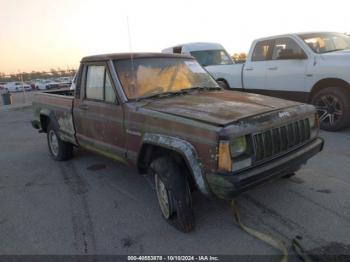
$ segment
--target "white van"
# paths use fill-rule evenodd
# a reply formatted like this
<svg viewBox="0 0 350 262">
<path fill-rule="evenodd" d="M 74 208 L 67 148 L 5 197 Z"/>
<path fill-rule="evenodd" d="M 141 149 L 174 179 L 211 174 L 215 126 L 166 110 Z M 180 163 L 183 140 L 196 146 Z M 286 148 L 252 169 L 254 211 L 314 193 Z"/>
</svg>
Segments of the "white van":
<svg viewBox="0 0 350 262">
<path fill-rule="evenodd" d="M 240 86 L 241 76 L 240 70 L 242 66 L 241 64 L 235 64 L 231 57 L 222 45 L 218 43 L 200 42 L 190 43 L 178 45 L 162 50 L 163 53 L 174 53 L 190 55 L 196 58 L 196 59 L 217 81 L 220 86 L 227 88 L 234 86 Z M 232 68 L 238 66 L 239 70 Z"/>
</svg>

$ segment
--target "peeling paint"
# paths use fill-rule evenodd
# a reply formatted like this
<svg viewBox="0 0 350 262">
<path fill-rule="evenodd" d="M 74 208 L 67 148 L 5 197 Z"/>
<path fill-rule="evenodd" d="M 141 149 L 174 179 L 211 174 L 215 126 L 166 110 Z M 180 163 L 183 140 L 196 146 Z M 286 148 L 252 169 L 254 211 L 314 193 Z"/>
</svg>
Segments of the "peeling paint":
<svg viewBox="0 0 350 262">
<path fill-rule="evenodd" d="M 71 112 L 64 112 L 64 113 L 60 115 L 58 119 L 58 123 L 59 125 L 61 130 L 67 133 L 74 135 L 75 132 L 74 129 L 73 121 Z"/>
<path fill-rule="evenodd" d="M 192 171 L 193 177 L 198 188 L 203 194 L 208 195 L 209 193 L 206 183 L 204 179 L 204 172 L 201 164 L 198 158 L 195 148 L 188 142 L 178 138 L 163 135 L 159 134 L 152 134 L 146 133 L 143 138 L 143 141 L 149 143 L 162 146 L 176 151 L 183 155 Z"/>
</svg>

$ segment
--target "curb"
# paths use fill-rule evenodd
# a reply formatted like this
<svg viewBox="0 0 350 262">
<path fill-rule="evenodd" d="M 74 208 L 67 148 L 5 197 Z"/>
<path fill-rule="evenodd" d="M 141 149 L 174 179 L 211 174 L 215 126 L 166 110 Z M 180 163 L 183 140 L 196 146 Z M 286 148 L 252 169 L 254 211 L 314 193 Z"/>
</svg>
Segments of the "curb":
<svg viewBox="0 0 350 262">
<path fill-rule="evenodd" d="M 4 105 L 0 106 L 0 112 L 5 111 L 12 111 L 19 110 L 27 108 L 32 107 L 32 104 L 30 103 L 25 103 L 27 104 L 11 105 Z"/>
</svg>

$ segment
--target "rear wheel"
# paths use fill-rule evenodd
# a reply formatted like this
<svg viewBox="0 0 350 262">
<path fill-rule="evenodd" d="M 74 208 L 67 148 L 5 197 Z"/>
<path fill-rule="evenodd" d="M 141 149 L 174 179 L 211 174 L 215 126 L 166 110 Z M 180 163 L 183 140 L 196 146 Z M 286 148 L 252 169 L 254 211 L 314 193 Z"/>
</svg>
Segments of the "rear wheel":
<svg viewBox="0 0 350 262">
<path fill-rule="evenodd" d="M 336 131 L 341 129 L 345 127 L 349 124 L 350 118 L 350 92 L 342 88 L 335 87 L 333 88 L 327 88 L 323 89 L 319 92 L 314 95 L 311 102 L 315 106 L 319 116 L 321 129 L 332 131 Z"/>
<path fill-rule="evenodd" d="M 54 127 L 50 124 L 49 123 L 47 130 L 47 138 L 49 150 L 50 154 L 53 159 L 58 161 L 62 161 L 70 159 L 73 155 L 73 145 L 70 143 L 61 140 L 58 135 L 57 132 Z"/>
<path fill-rule="evenodd" d="M 181 171 L 180 167 L 170 156 L 164 156 L 154 159 L 149 167 L 149 171 L 154 177 L 157 197 L 162 214 L 165 219 L 179 230 L 186 233 L 192 231 L 194 228 L 194 215 L 192 207 L 192 203 L 191 194 L 188 182 L 185 175 Z"/>
<path fill-rule="evenodd" d="M 229 90 L 229 87 L 226 81 L 222 80 L 217 80 L 218 85 L 222 88 L 227 90 L 228 88 Z"/>
</svg>

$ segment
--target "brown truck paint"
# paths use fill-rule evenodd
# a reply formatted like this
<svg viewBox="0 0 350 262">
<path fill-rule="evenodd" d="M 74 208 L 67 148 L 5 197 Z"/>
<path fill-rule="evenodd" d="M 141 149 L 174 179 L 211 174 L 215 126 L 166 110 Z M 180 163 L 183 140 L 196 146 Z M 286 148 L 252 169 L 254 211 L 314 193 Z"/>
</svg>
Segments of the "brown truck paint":
<svg viewBox="0 0 350 262">
<path fill-rule="evenodd" d="M 318 137 L 318 127 L 308 127 L 311 118 L 315 118 L 315 110 L 313 106 L 275 98 L 240 92 L 221 90 L 200 90 L 169 97 L 157 97 L 130 101 L 125 94 L 114 64 L 117 60 L 133 59 L 158 58 L 167 60 L 175 58 L 193 62 L 193 57 L 165 54 L 143 54 L 115 54 L 86 57 L 82 59 L 76 85 L 77 89 L 74 97 L 72 91 L 63 90 L 35 94 L 33 104 L 34 114 L 33 127 L 45 132 L 49 121 L 55 124 L 62 140 L 135 166 L 142 172 L 146 171 L 155 148 L 161 148 L 177 155 L 185 161 L 194 185 L 205 195 L 215 195 L 221 198 L 230 198 L 247 189 L 270 178 L 284 175 L 295 171 L 311 157 L 322 150 L 323 140 Z M 218 170 L 218 147 L 221 140 L 232 141 L 240 136 L 245 136 L 249 149 L 252 164 L 239 170 L 223 173 Z M 111 103 L 86 99 L 86 69 L 88 65 L 104 65 L 119 102 Z M 259 152 L 269 150 L 269 146 L 279 153 L 269 155 L 265 152 L 266 157 L 261 161 L 255 161 Z M 241 162 L 233 158 L 233 167 Z M 289 145 L 288 149 L 282 150 L 283 145 Z M 289 141 L 299 139 L 299 143 Z"/>
</svg>

